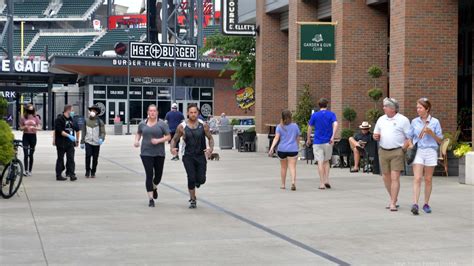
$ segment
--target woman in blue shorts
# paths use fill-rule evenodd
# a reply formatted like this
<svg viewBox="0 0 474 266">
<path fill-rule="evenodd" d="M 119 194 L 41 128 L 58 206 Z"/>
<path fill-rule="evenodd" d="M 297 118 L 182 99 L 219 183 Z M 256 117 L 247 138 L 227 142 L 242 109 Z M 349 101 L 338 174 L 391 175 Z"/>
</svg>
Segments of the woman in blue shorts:
<svg viewBox="0 0 474 266">
<path fill-rule="evenodd" d="M 298 144 L 299 142 L 300 132 L 299 128 L 297 124 L 292 122 L 292 113 L 288 110 L 283 110 L 281 122 L 277 127 L 275 137 L 270 148 L 269 153 L 270 156 L 273 155 L 275 147 L 278 143 L 277 153 L 280 160 L 281 168 L 281 184 L 280 188 L 285 190 L 286 176 L 288 167 L 289 167 L 292 180 L 291 190 L 296 190 L 295 181 L 296 183 L 296 170 L 297 158 L 299 149 Z"/>
</svg>

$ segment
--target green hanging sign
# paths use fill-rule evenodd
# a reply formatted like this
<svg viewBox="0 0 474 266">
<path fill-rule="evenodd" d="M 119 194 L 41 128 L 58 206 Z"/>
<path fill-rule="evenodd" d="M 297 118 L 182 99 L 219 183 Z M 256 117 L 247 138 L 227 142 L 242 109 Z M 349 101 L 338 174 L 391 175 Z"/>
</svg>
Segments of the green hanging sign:
<svg viewBox="0 0 474 266">
<path fill-rule="evenodd" d="M 300 26 L 300 31 L 299 60 L 296 62 L 309 63 L 336 63 L 335 52 L 335 29 L 336 23 L 326 22 L 297 22 Z"/>
</svg>

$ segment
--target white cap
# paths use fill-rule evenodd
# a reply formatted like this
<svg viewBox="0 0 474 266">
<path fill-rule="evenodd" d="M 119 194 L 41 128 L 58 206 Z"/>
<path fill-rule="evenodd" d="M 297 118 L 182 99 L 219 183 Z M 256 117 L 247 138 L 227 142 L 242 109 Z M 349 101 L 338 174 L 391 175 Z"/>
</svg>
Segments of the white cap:
<svg viewBox="0 0 474 266">
<path fill-rule="evenodd" d="M 171 107 L 171 108 L 175 109 L 179 108 L 178 107 L 177 103 L 173 103 Z"/>
</svg>

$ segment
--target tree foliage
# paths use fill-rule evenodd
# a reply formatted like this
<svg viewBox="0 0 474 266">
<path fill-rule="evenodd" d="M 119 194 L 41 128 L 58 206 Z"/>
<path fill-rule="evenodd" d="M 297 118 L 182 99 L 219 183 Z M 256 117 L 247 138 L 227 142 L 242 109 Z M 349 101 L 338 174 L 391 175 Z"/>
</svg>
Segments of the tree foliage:
<svg viewBox="0 0 474 266">
<path fill-rule="evenodd" d="M 306 133 L 308 123 L 314 106 L 312 101 L 311 96 L 309 89 L 309 85 L 305 84 L 303 88 L 303 91 L 297 104 L 296 111 L 293 116 L 293 119 L 295 123 L 297 123 L 300 128 L 305 137 L 305 131 Z"/>
<path fill-rule="evenodd" d="M 227 36 L 220 34 L 207 37 L 205 46 L 201 49 L 201 53 L 214 49 L 217 56 L 231 56 L 232 58 L 221 72 L 222 73 L 227 70 L 232 70 L 236 72 L 230 78 L 235 81 L 234 88 L 241 88 L 251 86 L 255 79 L 255 37 L 249 37 Z"/>
</svg>

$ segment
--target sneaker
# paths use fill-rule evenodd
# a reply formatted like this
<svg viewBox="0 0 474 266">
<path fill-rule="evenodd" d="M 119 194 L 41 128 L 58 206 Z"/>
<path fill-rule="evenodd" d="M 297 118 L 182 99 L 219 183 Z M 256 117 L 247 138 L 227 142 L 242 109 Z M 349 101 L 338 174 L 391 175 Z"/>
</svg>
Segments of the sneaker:
<svg viewBox="0 0 474 266">
<path fill-rule="evenodd" d="M 172 161 L 176 161 L 180 159 L 179 158 L 178 156 L 173 156 L 175 157 L 171 158 Z"/>
<path fill-rule="evenodd" d="M 156 199 L 158 198 L 157 188 L 155 187 L 153 190 L 153 198 Z"/>
<path fill-rule="evenodd" d="M 56 177 L 56 180 L 59 181 L 63 181 L 67 180 L 67 178 L 62 176 Z"/>
<path fill-rule="evenodd" d="M 90 177 L 90 173 L 88 172 L 85 173 L 85 178 L 89 178 Z"/>
<path fill-rule="evenodd" d="M 429 205 L 428 204 L 424 204 L 423 209 L 424 212 L 427 213 L 431 213 L 432 211 Z"/>
<path fill-rule="evenodd" d="M 26 176 L 24 177 L 29 176 L 29 172 L 27 171 L 26 170 L 23 174 L 23 176 Z"/>
<path fill-rule="evenodd" d="M 71 175 L 70 177 L 70 181 L 76 181 L 77 179 L 77 177 L 75 175 Z"/>
<path fill-rule="evenodd" d="M 155 207 L 155 203 L 153 199 L 150 199 L 149 201 L 149 205 L 147 206 L 151 207 Z"/>
<path fill-rule="evenodd" d="M 413 204 L 411 210 L 411 211 L 413 214 L 414 215 L 418 215 L 419 213 L 419 206 L 417 204 Z"/>
<path fill-rule="evenodd" d="M 192 209 L 196 208 L 197 207 L 196 200 L 194 199 L 190 199 L 189 201 L 190 203 L 189 208 Z"/>
</svg>

